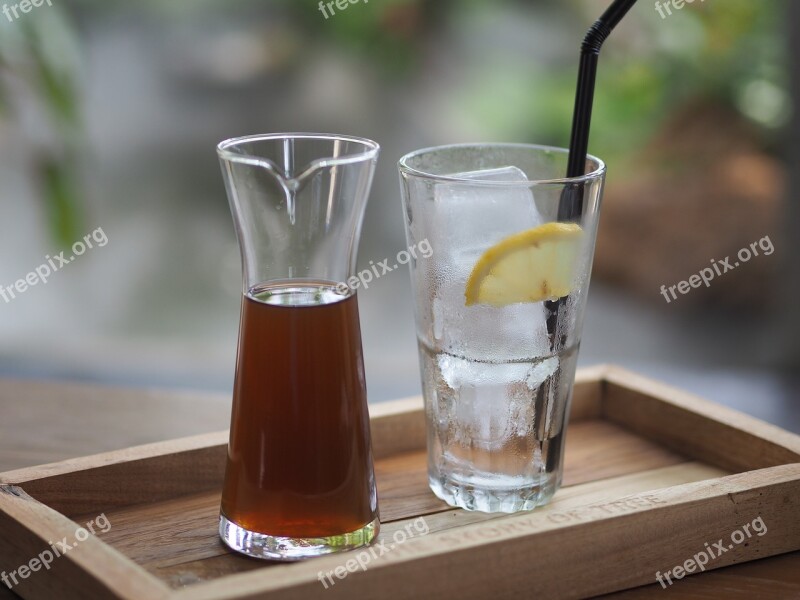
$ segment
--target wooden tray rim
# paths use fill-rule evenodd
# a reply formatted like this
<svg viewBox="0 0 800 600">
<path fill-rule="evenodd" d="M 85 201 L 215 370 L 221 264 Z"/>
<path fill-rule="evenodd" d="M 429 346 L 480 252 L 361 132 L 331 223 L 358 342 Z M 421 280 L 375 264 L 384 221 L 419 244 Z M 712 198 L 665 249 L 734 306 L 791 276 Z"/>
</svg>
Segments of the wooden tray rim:
<svg viewBox="0 0 800 600">
<path fill-rule="evenodd" d="M 760 438 L 784 449 L 795 455 L 795 461 L 800 463 L 800 436 L 742 412 L 713 402 L 678 388 L 635 373 L 627 369 L 612 365 L 600 365 L 578 370 L 575 386 L 594 384 L 603 387 L 614 385 L 648 396 L 660 403 L 694 414 L 702 418 Z M 21 486 L 27 483 L 52 477 L 134 461 L 158 458 L 172 454 L 228 445 L 228 430 L 214 432 L 148 444 L 75 458 L 0 473 L 0 484 Z M 424 405 L 421 395 L 370 405 L 370 423 L 392 422 L 399 419 L 424 415 Z M 608 414 L 603 411 L 602 398 L 604 394 L 600 390 L 600 399 L 597 405 L 587 402 L 579 410 L 579 418 L 593 417 L 608 418 Z M 572 421 L 576 408 L 573 403 Z"/>
</svg>

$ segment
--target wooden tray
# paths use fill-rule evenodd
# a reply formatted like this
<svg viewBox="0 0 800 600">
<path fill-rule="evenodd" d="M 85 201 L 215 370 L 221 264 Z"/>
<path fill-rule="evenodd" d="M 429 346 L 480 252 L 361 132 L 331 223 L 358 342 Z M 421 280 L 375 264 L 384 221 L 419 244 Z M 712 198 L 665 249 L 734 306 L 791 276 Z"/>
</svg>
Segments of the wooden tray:
<svg viewBox="0 0 800 600">
<path fill-rule="evenodd" d="M 272 564 L 227 553 L 217 539 L 217 519 L 227 435 L 220 433 L 145 446 L 0 475 L 0 572 L 14 573 L 58 540 L 75 541 L 78 528 L 104 514 L 111 526 L 107 533 L 89 536 L 46 568 L 31 572 L 12 589 L 25 598 L 174 600 L 390 598 L 577 598 L 653 583 L 657 572 L 669 572 L 719 540 L 732 546 L 705 566 L 706 570 L 800 549 L 800 438 L 749 417 L 610 366 L 582 371 L 576 385 L 567 445 L 564 486 L 550 505 L 525 514 L 496 516 L 450 509 L 427 490 L 424 415 L 420 398 L 373 406 L 372 423 L 382 522 L 381 545 L 360 556 L 365 568 L 356 563 L 357 552 L 290 564 Z M 768 532 L 730 545 L 731 535 L 760 517 Z"/>
</svg>

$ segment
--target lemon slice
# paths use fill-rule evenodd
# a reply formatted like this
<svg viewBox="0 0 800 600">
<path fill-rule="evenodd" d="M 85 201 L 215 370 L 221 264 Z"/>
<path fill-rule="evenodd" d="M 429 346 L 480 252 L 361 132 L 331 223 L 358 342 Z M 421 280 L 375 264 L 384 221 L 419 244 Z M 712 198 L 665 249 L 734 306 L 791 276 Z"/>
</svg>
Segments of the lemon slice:
<svg viewBox="0 0 800 600">
<path fill-rule="evenodd" d="M 583 230 L 577 224 L 551 222 L 506 238 L 486 251 L 476 263 L 467 282 L 465 294 L 466 305 L 485 304 L 501 307 L 517 303 L 537 302 L 564 297 L 574 290 L 576 269 L 582 246 Z"/>
</svg>

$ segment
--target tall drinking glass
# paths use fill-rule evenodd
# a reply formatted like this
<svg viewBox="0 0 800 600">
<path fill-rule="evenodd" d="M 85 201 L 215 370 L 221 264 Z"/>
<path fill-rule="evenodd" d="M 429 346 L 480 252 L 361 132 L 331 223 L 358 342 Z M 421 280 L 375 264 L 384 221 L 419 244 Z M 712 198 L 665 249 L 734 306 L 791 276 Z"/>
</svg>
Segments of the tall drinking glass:
<svg viewBox="0 0 800 600">
<path fill-rule="evenodd" d="M 565 434 L 592 263 L 605 171 L 602 161 L 589 156 L 585 176 L 566 180 L 567 150 L 527 145 L 454 145 L 423 150 L 406 155 L 399 163 L 409 246 L 427 238 L 433 250 L 429 258 L 419 256 L 411 265 L 422 380 L 427 415 L 429 484 L 434 493 L 452 506 L 488 512 L 512 512 L 531 509 L 549 501 L 561 483 Z M 563 222 L 564 197 L 572 201 L 571 222 Z"/>
<path fill-rule="evenodd" d="M 351 137 L 309 134 L 255 136 L 224 141 L 218 149 L 242 256 L 244 285 L 230 439 L 220 518 L 220 537 L 232 549 L 251 556 L 282 560 L 296 560 L 356 548 L 374 540 L 379 528 L 357 298 L 343 283 L 354 274 L 361 226 L 379 149 L 375 142 Z"/>
</svg>

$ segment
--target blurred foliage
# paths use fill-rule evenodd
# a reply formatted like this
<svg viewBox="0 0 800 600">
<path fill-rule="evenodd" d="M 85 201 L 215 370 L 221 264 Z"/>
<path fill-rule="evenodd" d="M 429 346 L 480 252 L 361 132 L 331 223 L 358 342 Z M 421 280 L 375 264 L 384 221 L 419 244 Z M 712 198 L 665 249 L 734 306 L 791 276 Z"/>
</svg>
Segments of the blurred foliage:
<svg viewBox="0 0 800 600">
<path fill-rule="evenodd" d="M 334 2 L 336 14 L 325 17 L 319 7 L 319 2 L 290 0 L 278 0 L 292 20 L 301 24 L 310 36 L 328 38 L 331 42 L 370 58 L 376 62 L 384 72 L 394 74 L 408 73 L 412 70 L 424 49 L 420 43 L 428 32 L 435 31 L 441 20 L 454 5 L 451 0 L 380 0 L 367 3 L 361 0 L 356 4 L 351 4 L 343 11 L 338 11 Z M 308 10 L 313 6 L 317 10 Z"/>
<path fill-rule="evenodd" d="M 759 127 L 764 148 L 770 148 L 777 131 L 790 117 L 785 38 L 781 33 L 784 8 L 781 3 L 738 1 L 688 4 L 663 20 L 650 4 L 638 4 L 605 45 L 601 56 L 594 106 L 590 149 L 609 161 L 621 162 L 636 156 L 635 148 L 640 148 L 669 117 L 696 98 L 704 98 L 723 106 L 730 106 Z M 577 25 L 566 33 L 572 37 L 565 54 L 558 53 L 565 67 L 541 64 L 532 56 L 516 61 L 507 56 L 505 64 L 492 55 L 490 61 L 475 66 L 472 78 L 460 95 L 467 99 L 459 117 L 463 125 L 480 122 L 486 131 L 499 133 L 500 137 L 565 146 L 571 126 L 580 41 L 586 29 L 602 11 L 595 0 L 569 0 L 561 5 L 567 24 Z M 526 4 L 510 1 L 492 3 L 494 13 L 502 6 Z"/>
<path fill-rule="evenodd" d="M 42 38 L 43 32 L 32 24 L 36 21 L 23 21 L 20 25 L 27 42 L 26 44 L 35 83 L 39 88 L 41 100 L 44 102 L 53 121 L 66 135 L 76 132 L 80 124 L 79 104 L 77 86 L 72 73 L 64 69 L 54 61 L 52 55 Z"/>
<path fill-rule="evenodd" d="M 84 135 L 80 109 L 77 48 L 71 26 L 65 14 L 58 8 L 42 12 L 35 18 L 21 18 L 12 23 L 2 23 L 0 40 L 0 118 L 31 110 L 44 125 L 43 139 L 33 141 L 25 153 L 31 156 L 31 172 L 40 191 L 44 211 L 53 241 L 62 246 L 68 246 L 81 235 L 81 188 L 76 180 Z"/>
<path fill-rule="evenodd" d="M 165 28 L 194 21 L 233 26 L 268 21 L 295 35 L 308 52 L 321 52 L 327 47 L 358 54 L 398 90 L 410 79 L 427 73 L 432 52 L 443 51 L 437 42 L 456 41 L 449 61 L 459 61 L 460 74 L 441 84 L 449 127 L 478 137 L 566 145 L 571 124 L 578 51 L 582 35 L 607 4 L 591 0 L 377 0 L 361 1 L 325 20 L 315 0 L 237 0 L 236 10 L 211 0 L 143 0 L 135 5 L 117 0 L 75 0 L 71 9 L 85 21 L 102 14 L 151 15 Z M 597 87 L 590 149 L 611 162 L 629 159 L 676 110 L 700 96 L 731 107 L 760 127 L 765 148 L 790 115 L 784 44 L 782 3 L 728 0 L 688 4 L 663 20 L 650 2 L 637 5 L 604 48 Z M 59 7 L 26 16 L 17 27 L 0 26 L 0 112 L 7 113 L 14 104 L 9 79 L 21 79 L 34 94 L 52 129 L 52 142 L 33 149 L 54 236 L 63 243 L 72 242 L 80 221 L 76 169 L 82 137 L 78 50 L 71 24 Z M 528 55 L 507 42 L 505 31 L 516 27 L 531 29 Z M 480 35 L 491 26 L 492 40 Z M 537 46 L 536 36 L 544 37 L 553 36 Z"/>
<path fill-rule="evenodd" d="M 75 170 L 70 168 L 71 164 L 50 158 L 44 158 L 37 166 L 36 171 L 46 204 L 50 230 L 55 239 L 63 247 L 71 245 L 76 239 L 80 239 L 83 230 L 81 225 L 79 216 L 81 212 L 77 201 L 77 191 L 79 187 L 74 180 L 74 174 Z"/>
</svg>

